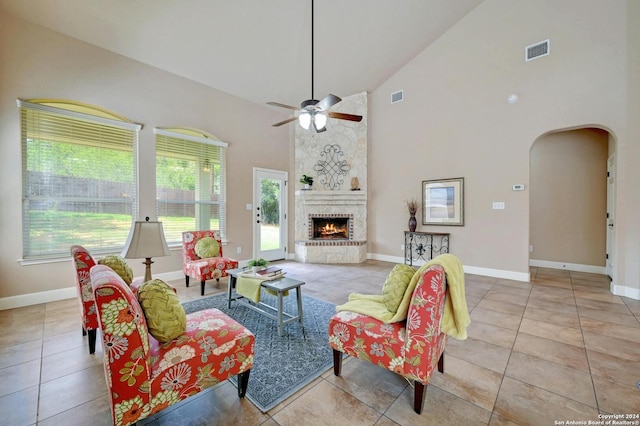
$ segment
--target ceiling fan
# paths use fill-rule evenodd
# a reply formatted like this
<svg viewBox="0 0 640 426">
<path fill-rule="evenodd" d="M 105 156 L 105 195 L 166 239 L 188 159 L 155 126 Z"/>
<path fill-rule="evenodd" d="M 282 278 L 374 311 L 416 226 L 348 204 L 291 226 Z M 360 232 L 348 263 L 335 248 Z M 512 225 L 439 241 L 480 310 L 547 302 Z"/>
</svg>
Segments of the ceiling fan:
<svg viewBox="0 0 640 426">
<path fill-rule="evenodd" d="M 331 107 L 340 102 L 342 99 L 334 95 L 330 94 L 320 100 L 314 99 L 314 0 L 311 0 L 312 5 L 311 10 L 311 99 L 304 100 L 300 105 L 300 108 L 276 102 L 266 102 L 270 105 L 292 110 L 296 112 L 295 116 L 272 125 L 276 127 L 298 120 L 301 126 L 305 129 L 313 128 L 317 133 L 326 131 L 326 123 L 328 117 L 338 119 L 359 122 L 362 120 L 362 116 L 337 112 L 328 111 Z"/>
</svg>

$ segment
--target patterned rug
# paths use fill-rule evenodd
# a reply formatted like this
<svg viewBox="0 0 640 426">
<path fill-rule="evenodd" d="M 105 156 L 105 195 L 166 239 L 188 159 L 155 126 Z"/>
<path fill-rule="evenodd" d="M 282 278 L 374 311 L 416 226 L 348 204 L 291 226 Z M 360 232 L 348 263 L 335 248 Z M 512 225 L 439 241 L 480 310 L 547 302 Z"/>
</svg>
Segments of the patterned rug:
<svg viewBox="0 0 640 426">
<path fill-rule="evenodd" d="M 335 313 L 335 305 L 306 295 L 303 290 L 303 309 L 304 333 L 299 322 L 294 321 L 284 327 L 283 336 L 279 338 L 275 321 L 238 303 L 232 302 L 232 308 L 228 308 L 226 293 L 184 303 L 185 311 L 189 313 L 210 308 L 219 309 L 249 329 L 256 337 L 254 366 L 251 371 L 246 397 L 263 412 L 268 411 L 322 374 L 333 365 L 332 351 L 328 343 L 328 325 L 330 317 Z M 284 312 L 297 313 L 297 308 L 295 292 L 284 299 Z M 261 301 L 275 307 L 277 299 L 263 292 Z M 237 378 L 230 379 L 237 387 Z"/>
</svg>

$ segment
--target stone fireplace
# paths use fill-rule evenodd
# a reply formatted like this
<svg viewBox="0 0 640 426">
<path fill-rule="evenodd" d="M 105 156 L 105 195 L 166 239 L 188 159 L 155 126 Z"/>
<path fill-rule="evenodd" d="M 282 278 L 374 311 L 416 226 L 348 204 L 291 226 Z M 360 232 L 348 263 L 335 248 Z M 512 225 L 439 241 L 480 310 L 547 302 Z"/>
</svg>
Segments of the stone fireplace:
<svg viewBox="0 0 640 426">
<path fill-rule="evenodd" d="M 320 133 L 303 129 L 299 126 L 295 126 L 295 167 L 296 181 L 304 174 L 314 177 L 314 182 L 311 190 L 302 190 L 302 184 L 297 183 L 295 194 L 295 256 L 297 261 L 311 263 L 358 263 L 366 261 L 367 242 L 367 92 L 347 97 L 333 107 L 332 111 L 362 115 L 364 119 L 360 122 L 330 119 L 327 124 L 327 131 Z M 358 190 L 352 190 L 351 182 L 354 177 L 359 181 Z"/>
</svg>

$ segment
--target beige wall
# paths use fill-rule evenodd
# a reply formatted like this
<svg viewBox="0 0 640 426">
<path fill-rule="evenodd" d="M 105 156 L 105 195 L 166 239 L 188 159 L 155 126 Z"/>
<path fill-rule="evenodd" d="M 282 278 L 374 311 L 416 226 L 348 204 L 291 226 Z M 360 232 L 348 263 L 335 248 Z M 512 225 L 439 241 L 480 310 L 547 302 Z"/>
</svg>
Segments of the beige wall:
<svg viewBox="0 0 640 426">
<path fill-rule="evenodd" d="M 490 270 L 496 274 L 506 271 L 526 275 L 529 270 L 529 174 L 530 148 L 539 137 L 552 131 L 582 127 L 599 127 L 609 130 L 615 139 L 618 170 L 616 263 L 614 267 L 614 284 L 628 287 L 640 298 L 639 247 L 640 223 L 636 212 L 640 209 L 639 183 L 640 133 L 637 124 L 630 124 L 633 112 L 638 113 L 638 55 L 640 40 L 635 24 L 640 18 L 638 1 L 605 2 L 594 0 L 537 1 L 485 0 L 448 32 L 372 93 L 370 102 L 369 251 L 390 256 L 401 256 L 400 247 L 407 220 L 403 199 L 421 196 L 421 180 L 463 176 L 465 180 L 465 227 L 418 226 L 418 230 L 451 232 L 451 251 L 459 256 L 468 270 Z M 551 55 L 529 62 L 524 62 L 524 47 L 551 38 Z M 389 103 L 390 93 L 404 88 L 405 101 L 393 105 Z M 493 200 L 505 202 L 505 210 L 491 210 Z M 518 103 L 510 104 L 505 100 L 512 92 L 519 95 Z M 527 189 L 520 192 L 512 191 L 512 184 L 525 184 Z"/>
<path fill-rule="evenodd" d="M 267 107 L 254 104 L 84 43 L 14 19 L 0 16 L 0 180 L 0 283 L 0 298 L 17 295 L 73 287 L 74 283 L 70 261 L 26 266 L 17 263 L 22 256 L 21 203 L 21 167 L 19 115 L 16 98 L 62 98 L 80 101 L 106 108 L 144 125 L 140 134 L 139 157 L 140 217 L 155 216 L 155 148 L 154 127 L 183 126 L 198 128 L 212 133 L 228 143 L 228 208 L 227 217 L 229 245 L 224 248 L 227 255 L 236 256 L 236 246 L 244 247 L 240 260 L 250 258 L 252 242 L 252 212 L 246 210 L 245 205 L 252 202 L 252 170 L 254 166 L 289 171 L 289 133 L 287 127 L 273 128 L 270 124 L 284 119 L 284 114 Z M 181 253 L 177 248 L 169 258 L 156 258 L 153 267 L 154 274 L 181 270 Z M 144 274 L 143 266 L 136 259 L 131 264 L 137 276 Z"/>
<path fill-rule="evenodd" d="M 621 291 L 640 299 L 640 191 L 636 190 L 640 179 L 640 37 L 640 3 L 636 0 L 605 2 L 598 0 L 486 0 L 448 32 L 369 95 L 368 252 L 382 258 L 401 259 L 402 235 L 408 220 L 404 199 L 421 197 L 421 181 L 461 176 L 465 178 L 465 227 L 418 226 L 418 230 L 451 232 L 451 251 L 459 256 L 468 270 L 496 274 L 527 276 L 529 268 L 530 148 L 539 137 L 553 131 L 583 127 L 607 128 L 615 141 L 617 166 L 616 209 L 616 233 L 614 283 Z M 153 208 L 153 126 L 184 125 L 201 128 L 229 142 L 229 251 L 234 254 L 236 246 L 251 247 L 251 213 L 243 208 L 251 199 L 251 169 L 255 166 L 286 170 L 294 169 L 291 125 L 273 129 L 270 124 L 286 118 L 286 114 L 239 99 L 62 36 L 6 17 L 0 17 L 0 181 L 0 297 L 70 287 L 69 263 L 19 267 L 21 243 L 19 118 L 15 98 L 60 97 L 74 99 L 108 108 L 145 125 L 141 138 L 141 216 Z M 551 38 L 551 55 L 525 64 L 523 57 L 524 46 Z M 172 258 L 158 258 L 153 272 L 175 271 L 181 268 L 177 252 Z M 405 101 L 390 106 L 390 92 L 404 88 Z M 506 97 L 515 92 L 521 98 L 515 105 L 507 104 Z M 491 210 L 492 201 L 505 201 L 505 210 Z M 289 253 L 293 247 L 293 223 L 289 223 Z M 526 191 L 513 192 L 512 184 L 526 184 Z M 142 275 L 142 265 L 134 265 L 136 275 Z M 289 185 L 290 201 L 296 185 Z"/>
<path fill-rule="evenodd" d="M 608 132 L 597 129 L 582 129 L 580 130 L 557 132 L 544 136 L 535 142 L 531 150 L 530 181 L 530 242 L 533 247 L 530 259 L 605 267 L 606 241 L 606 217 Z"/>
</svg>

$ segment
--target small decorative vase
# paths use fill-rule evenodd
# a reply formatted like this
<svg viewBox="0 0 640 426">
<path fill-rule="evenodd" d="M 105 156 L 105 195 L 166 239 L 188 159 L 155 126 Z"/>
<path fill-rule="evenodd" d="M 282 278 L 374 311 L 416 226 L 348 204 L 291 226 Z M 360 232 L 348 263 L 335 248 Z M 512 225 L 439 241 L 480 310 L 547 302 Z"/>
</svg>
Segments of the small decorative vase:
<svg viewBox="0 0 640 426">
<path fill-rule="evenodd" d="M 304 190 L 309 190 L 311 189 L 311 185 L 307 184 L 304 184 Z"/>
<path fill-rule="evenodd" d="M 416 218 L 414 214 L 413 213 L 410 217 L 408 224 L 410 233 L 415 231 L 417 226 L 417 222 Z"/>
<path fill-rule="evenodd" d="M 262 266 L 253 266 L 252 269 L 254 275 L 258 275 L 257 274 L 261 269 L 262 271 Z"/>
</svg>

